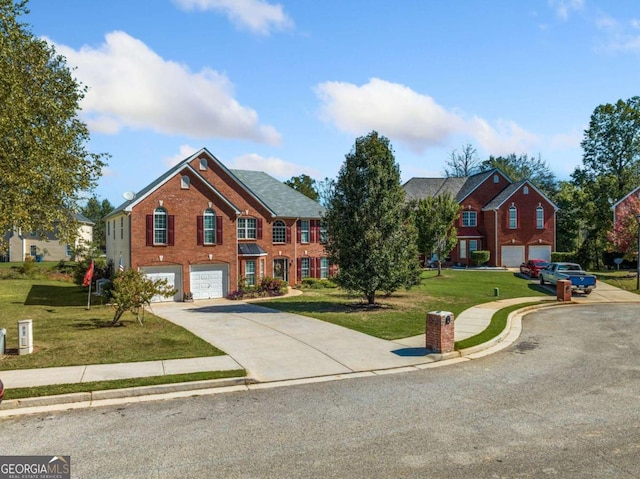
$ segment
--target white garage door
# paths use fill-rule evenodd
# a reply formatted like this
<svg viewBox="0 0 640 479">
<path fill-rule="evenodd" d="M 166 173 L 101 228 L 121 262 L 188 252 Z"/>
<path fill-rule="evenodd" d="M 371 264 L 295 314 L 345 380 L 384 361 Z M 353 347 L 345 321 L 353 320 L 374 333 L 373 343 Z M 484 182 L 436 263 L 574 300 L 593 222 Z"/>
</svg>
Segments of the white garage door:
<svg viewBox="0 0 640 479">
<path fill-rule="evenodd" d="M 524 262 L 524 246 L 503 246 L 501 252 L 502 266 L 509 267 L 519 267 L 522 262 Z"/>
<path fill-rule="evenodd" d="M 193 299 L 206 299 L 226 297 L 228 293 L 227 289 L 228 281 L 228 265 L 191 265 L 190 277 L 191 291 L 193 295 Z"/>
<path fill-rule="evenodd" d="M 547 245 L 537 245 L 533 246 L 529 246 L 529 251 L 528 260 L 535 259 L 541 259 L 550 262 L 551 260 L 551 246 Z"/>
<path fill-rule="evenodd" d="M 182 295 L 181 266 L 163 266 L 161 267 L 141 267 L 140 270 L 142 272 L 148 277 L 153 280 L 166 279 L 168 283 L 168 285 L 177 290 L 177 293 L 172 297 L 165 297 L 155 296 L 152 300 L 153 302 L 172 301 L 182 301 Z"/>
</svg>

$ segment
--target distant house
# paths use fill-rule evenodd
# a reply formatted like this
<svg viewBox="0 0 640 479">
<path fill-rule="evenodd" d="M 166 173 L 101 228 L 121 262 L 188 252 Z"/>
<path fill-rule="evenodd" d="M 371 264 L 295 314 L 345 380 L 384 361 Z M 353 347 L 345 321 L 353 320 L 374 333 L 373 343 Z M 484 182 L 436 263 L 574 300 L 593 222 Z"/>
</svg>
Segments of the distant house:
<svg viewBox="0 0 640 479">
<path fill-rule="evenodd" d="M 189 292 L 193 299 L 222 298 L 237 288 L 240 280 L 249 285 L 257 284 L 263 277 L 275 277 L 294 285 L 309 277 L 324 278 L 329 277 L 329 264 L 323 245 L 324 235 L 321 220 L 324 211 L 321 205 L 263 172 L 228 169 L 206 149 L 201 149 L 172 168 L 137 193 L 128 195 L 129 199 L 105 217 L 107 261 L 115 267 L 134 268 L 153 278 L 165 278 L 178 291 L 172 300 L 181 301 Z"/>
<path fill-rule="evenodd" d="M 527 259 L 550 259 L 556 243 L 556 215 L 557 207 L 537 188 L 527 180 L 514 182 L 498 168 L 466 177 L 428 178 L 412 178 L 404 186 L 408 199 L 420 199 L 447 193 L 454 197 L 462 207 L 461 215 L 456 225 L 458 242 L 451 254 L 452 264 L 469 265 L 471 252 L 475 250 L 490 250 L 489 264 L 493 266 L 516 267 Z"/>
<path fill-rule="evenodd" d="M 74 244 L 69 244 L 60 240 L 56 224 L 52 225 L 51 231 L 44 232 L 43 238 L 36 232 L 26 232 L 18 230 L 7 233 L 4 237 L 4 244 L 8 246 L 8 252 L 2 257 L 2 261 L 21 262 L 28 258 L 41 261 L 63 261 L 76 260 L 75 255 L 79 248 L 85 245 L 89 245 L 93 240 L 93 229 L 94 223 L 83 215 L 76 213 L 75 218 L 79 225 L 76 239 Z"/>
<path fill-rule="evenodd" d="M 639 186 L 633 190 L 612 206 L 613 216 L 613 222 L 615 226 L 622 213 L 623 209 L 629 206 L 632 207 L 632 204 L 640 199 L 640 186 Z M 635 212 L 640 215 L 640 210 Z"/>
</svg>

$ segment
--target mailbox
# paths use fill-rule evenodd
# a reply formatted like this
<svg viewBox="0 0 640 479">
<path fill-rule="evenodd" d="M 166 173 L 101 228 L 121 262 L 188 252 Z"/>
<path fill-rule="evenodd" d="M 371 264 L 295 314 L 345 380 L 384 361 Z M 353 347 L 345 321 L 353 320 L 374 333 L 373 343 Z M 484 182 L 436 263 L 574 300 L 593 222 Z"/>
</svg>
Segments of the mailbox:
<svg viewBox="0 0 640 479">
<path fill-rule="evenodd" d="M 426 323 L 426 349 L 433 352 L 440 353 L 446 353 L 454 351 L 455 342 L 454 333 L 454 317 L 453 313 L 446 311 L 432 311 L 427 314 Z"/>
<path fill-rule="evenodd" d="M 19 355 L 24 355 L 33 353 L 33 343 L 32 320 L 30 319 L 18 321 L 18 325 Z"/>
</svg>

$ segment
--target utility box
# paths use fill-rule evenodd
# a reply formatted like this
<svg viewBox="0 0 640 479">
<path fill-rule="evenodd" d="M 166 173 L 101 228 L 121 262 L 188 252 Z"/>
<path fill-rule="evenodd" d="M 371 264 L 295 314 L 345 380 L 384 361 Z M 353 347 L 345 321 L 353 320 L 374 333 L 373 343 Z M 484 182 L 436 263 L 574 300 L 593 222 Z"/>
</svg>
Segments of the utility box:
<svg viewBox="0 0 640 479">
<path fill-rule="evenodd" d="M 572 302 L 572 285 L 570 280 L 558 280 L 557 283 L 556 290 L 557 300 L 565 302 Z"/>
<path fill-rule="evenodd" d="M 426 349 L 433 352 L 440 353 L 446 353 L 454 351 L 455 344 L 454 333 L 454 317 L 453 313 L 445 311 L 433 311 L 426 314 Z"/>
<path fill-rule="evenodd" d="M 19 348 L 18 346 L 19 355 L 24 355 L 33 353 L 33 343 L 32 320 L 30 319 L 18 321 L 18 332 Z"/>
<path fill-rule="evenodd" d="M 0 328 L 0 355 L 1 355 L 5 354 L 6 348 L 6 329 L 2 328 Z"/>
</svg>

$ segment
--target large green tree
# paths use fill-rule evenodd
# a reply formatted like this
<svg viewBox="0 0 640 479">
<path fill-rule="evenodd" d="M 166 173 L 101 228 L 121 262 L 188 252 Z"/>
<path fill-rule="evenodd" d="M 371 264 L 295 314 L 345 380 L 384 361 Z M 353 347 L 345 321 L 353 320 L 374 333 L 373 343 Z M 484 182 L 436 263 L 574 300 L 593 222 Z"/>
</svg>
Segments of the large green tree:
<svg viewBox="0 0 640 479">
<path fill-rule="evenodd" d="M 319 195 L 316 189 L 316 181 L 312 178 L 305 174 L 300 174 L 302 175 L 292 177 L 291 179 L 284 181 L 284 185 L 285 184 L 315 201 L 319 201 Z"/>
<path fill-rule="evenodd" d="M 636 187 L 640 181 L 640 97 L 636 96 L 625 101 L 619 100 L 614 104 L 604 104 L 595 108 L 581 144 L 583 151 L 582 166 L 577 168 L 572 175 L 575 184 L 582 192 L 587 202 L 580 212 L 584 229 L 582 233 L 584 240 L 579 249 L 582 262 L 599 264 L 603 251 L 609 247 L 607 235 L 612 230 L 612 216 L 611 205 L 618 201 Z"/>
<path fill-rule="evenodd" d="M 0 165 L 2 172 L 0 176 L 0 234 L 16 228 L 41 234 L 50 231 L 53 223 L 57 222 L 58 234 L 70 244 L 77 230 L 73 213 L 80 210 L 80 203 L 86 193 L 94 187 L 100 175 L 106 155 L 92 153 L 87 150 L 89 132 L 85 124 L 78 119 L 79 103 L 86 90 L 76 81 L 62 56 L 57 55 L 53 47 L 44 40 L 34 36 L 26 23 L 20 22 L 20 17 L 28 13 L 25 0 L 0 0 Z"/>
<path fill-rule="evenodd" d="M 459 216 L 461 207 L 454 197 L 448 194 L 443 194 L 437 196 L 424 198 L 418 201 L 416 212 L 416 222 L 418 233 L 418 248 L 428 259 L 434 252 L 437 256 L 438 276 L 442 275 L 441 270 L 442 259 L 448 255 L 455 246 L 457 241 L 457 231 L 455 223 Z"/>
<path fill-rule="evenodd" d="M 103 253 L 106 251 L 106 235 L 104 217 L 114 210 L 114 206 L 106 199 L 99 201 L 97 197 L 94 195 L 89 198 L 85 206 L 81 209 L 81 213 L 87 218 L 94 222 L 93 233 L 93 245 Z"/>
<path fill-rule="evenodd" d="M 417 283 L 420 275 L 416 242 L 417 234 L 413 217 L 405 201 L 405 193 L 400 181 L 400 172 L 388 139 L 374 131 L 367 135 L 356 139 L 355 144 L 341 168 L 327 209 L 325 219 L 328 236 L 327 251 L 331 261 L 339 266 L 336 282 L 345 289 L 363 294 L 369 304 L 375 303 L 376 293 L 380 291 L 389 294 L 402 287 L 409 287 Z"/>
</svg>

